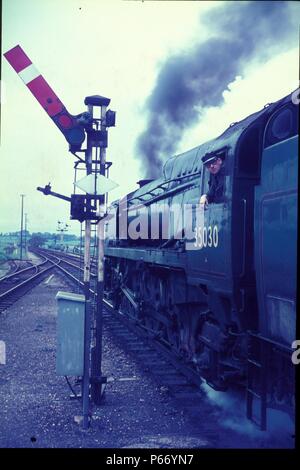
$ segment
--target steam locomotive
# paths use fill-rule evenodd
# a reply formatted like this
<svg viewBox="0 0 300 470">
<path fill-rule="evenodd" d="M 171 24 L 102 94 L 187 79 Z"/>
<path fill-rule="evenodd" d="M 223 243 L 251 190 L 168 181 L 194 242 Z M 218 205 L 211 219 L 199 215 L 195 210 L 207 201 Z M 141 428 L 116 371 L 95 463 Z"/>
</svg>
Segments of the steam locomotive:
<svg viewBox="0 0 300 470">
<path fill-rule="evenodd" d="M 266 428 L 267 407 L 282 408 L 294 413 L 294 367 L 291 361 L 291 346 L 296 337 L 297 197 L 298 151 L 298 109 L 295 92 L 274 103 L 266 105 L 263 109 L 232 125 L 217 138 L 166 160 L 160 179 L 139 181 L 140 187 L 123 198 L 111 204 L 105 230 L 105 292 L 116 308 L 127 313 L 165 343 L 215 389 L 222 390 L 233 384 L 245 386 L 248 418 L 258 421 L 262 429 Z M 209 174 L 201 160 L 206 154 L 221 157 L 225 164 L 225 182 L 221 201 L 210 203 L 207 209 L 198 211 L 200 197 L 207 191 Z"/>
</svg>

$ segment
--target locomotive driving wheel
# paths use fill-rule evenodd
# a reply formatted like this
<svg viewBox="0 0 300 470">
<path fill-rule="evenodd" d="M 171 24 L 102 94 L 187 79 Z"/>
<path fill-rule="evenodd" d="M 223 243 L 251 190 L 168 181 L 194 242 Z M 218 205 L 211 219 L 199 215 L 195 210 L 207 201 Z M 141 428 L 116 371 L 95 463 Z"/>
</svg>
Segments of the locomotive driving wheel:
<svg viewBox="0 0 300 470">
<path fill-rule="evenodd" d="M 171 314 L 170 315 L 169 320 L 169 324 L 166 329 L 166 339 L 170 346 L 176 353 L 180 354 L 181 348 L 181 341 L 180 336 L 181 338 L 180 329 L 181 329 L 179 317 L 179 309 L 177 305 L 173 305 L 170 309 Z"/>
<path fill-rule="evenodd" d="M 123 314 L 128 315 L 132 318 L 136 317 L 136 312 L 131 302 L 130 301 L 122 291 L 122 295 L 119 309 Z"/>
<path fill-rule="evenodd" d="M 131 315 L 140 321 L 141 317 L 140 305 L 141 301 L 141 274 L 139 270 L 133 270 L 130 274 L 129 286 L 128 289 L 130 293 L 130 295 L 132 299 L 138 308 L 135 308 L 131 302 Z"/>
<path fill-rule="evenodd" d="M 118 262 L 115 267 L 113 264 L 107 265 L 105 270 L 106 276 L 106 289 L 109 298 L 112 302 L 114 309 L 117 310 L 119 309 L 121 300 L 121 292 L 120 288 L 122 277 L 120 270 L 120 266 Z"/>
<path fill-rule="evenodd" d="M 146 270 L 142 275 L 141 292 L 144 305 L 142 316 L 142 322 L 147 329 L 148 327 L 150 334 L 155 332 L 158 336 L 163 334 L 164 326 L 158 316 L 162 315 L 161 308 L 162 310 L 162 283 L 161 279 L 153 274 Z"/>
</svg>

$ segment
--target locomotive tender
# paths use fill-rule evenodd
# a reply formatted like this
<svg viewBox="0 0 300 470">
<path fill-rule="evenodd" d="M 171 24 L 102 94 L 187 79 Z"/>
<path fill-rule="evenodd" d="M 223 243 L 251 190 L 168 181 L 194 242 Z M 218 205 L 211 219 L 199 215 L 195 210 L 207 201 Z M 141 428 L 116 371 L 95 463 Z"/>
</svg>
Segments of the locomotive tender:
<svg viewBox="0 0 300 470">
<path fill-rule="evenodd" d="M 112 203 L 109 212 L 110 219 L 106 225 L 105 256 L 105 290 L 115 307 L 127 313 L 151 332 L 155 331 L 162 341 L 194 367 L 200 376 L 216 389 L 223 390 L 230 384 L 244 384 L 247 392 L 247 415 L 254 420 L 254 402 L 259 403 L 260 425 L 265 430 L 267 406 L 294 410 L 294 371 L 291 359 L 291 344 L 296 338 L 297 197 L 298 153 L 298 106 L 293 98 L 295 92 L 230 126 L 217 138 L 167 160 L 160 179 L 140 181 L 140 188 L 128 195 L 125 199 Z M 200 159 L 207 154 L 219 156 L 224 160 L 225 174 L 224 194 L 221 201 L 209 204 L 207 210 L 199 209 L 199 197 L 207 191 L 209 174 Z"/>
</svg>

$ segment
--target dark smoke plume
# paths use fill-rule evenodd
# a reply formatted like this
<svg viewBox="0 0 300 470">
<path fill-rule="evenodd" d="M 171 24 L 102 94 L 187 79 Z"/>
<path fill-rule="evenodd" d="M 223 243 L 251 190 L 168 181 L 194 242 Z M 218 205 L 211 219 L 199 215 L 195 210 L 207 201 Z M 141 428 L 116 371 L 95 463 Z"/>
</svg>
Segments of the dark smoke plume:
<svg viewBox="0 0 300 470">
<path fill-rule="evenodd" d="M 208 27 L 213 37 L 185 52 L 171 57 L 164 63 L 158 75 L 156 84 L 152 93 L 146 101 L 146 111 L 149 115 L 146 129 L 137 141 L 136 150 L 137 156 L 142 159 L 145 176 L 156 179 L 161 173 L 161 166 L 163 161 L 174 153 L 183 134 L 186 129 L 196 123 L 206 107 L 219 106 L 223 103 L 222 93 L 237 76 L 242 74 L 243 66 L 252 59 L 263 61 L 280 52 L 287 49 L 291 43 L 297 42 L 297 32 L 294 26 L 290 8 L 294 6 L 289 2 L 266 1 L 236 2 L 227 2 L 219 8 L 214 8 L 206 13 L 201 19 Z M 299 2 L 296 6 L 299 15 Z"/>
</svg>

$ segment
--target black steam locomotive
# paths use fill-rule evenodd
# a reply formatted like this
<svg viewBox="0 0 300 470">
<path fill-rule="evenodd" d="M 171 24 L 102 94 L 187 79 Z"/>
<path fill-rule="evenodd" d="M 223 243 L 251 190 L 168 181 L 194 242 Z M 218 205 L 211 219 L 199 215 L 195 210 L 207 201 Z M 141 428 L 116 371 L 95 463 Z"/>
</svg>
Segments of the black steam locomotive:
<svg viewBox="0 0 300 470">
<path fill-rule="evenodd" d="M 150 331 L 154 331 L 176 354 L 181 355 L 214 389 L 223 390 L 230 384 L 244 384 L 247 394 L 247 414 L 250 419 L 258 419 L 262 428 L 266 427 L 266 407 L 276 407 L 294 410 L 294 367 L 291 360 L 292 351 L 291 346 L 296 337 L 297 195 L 298 157 L 298 98 L 295 92 L 230 126 L 220 137 L 166 160 L 161 177 L 156 180 L 141 180 L 139 188 L 111 205 L 106 226 L 105 257 L 105 291 L 117 309 L 126 312 Z M 215 156 L 223 159 L 225 172 L 222 198 L 216 202 L 211 202 L 205 210 L 198 205 L 201 195 L 207 191 L 209 175 L 201 160 L 206 156 Z"/>
</svg>

